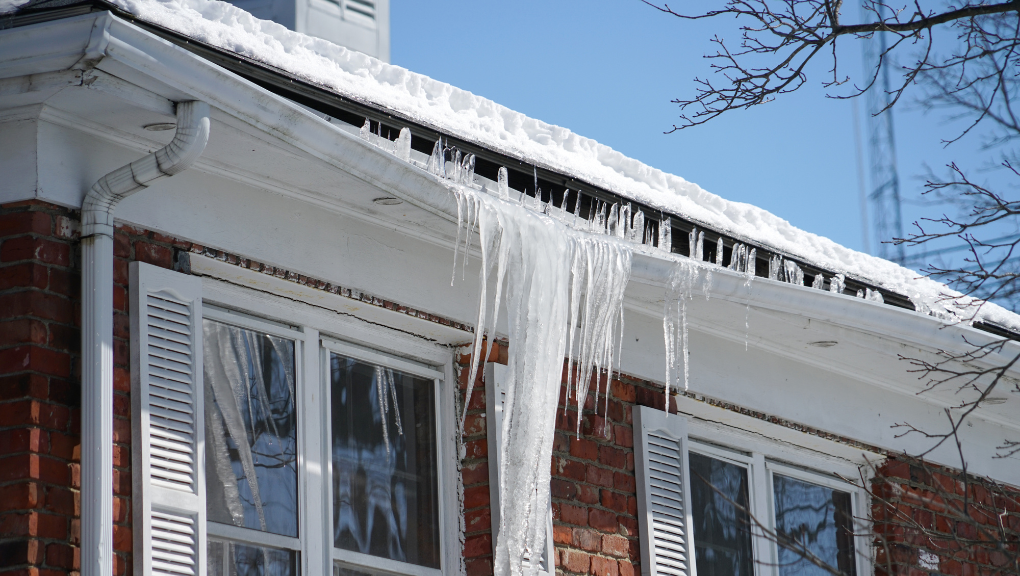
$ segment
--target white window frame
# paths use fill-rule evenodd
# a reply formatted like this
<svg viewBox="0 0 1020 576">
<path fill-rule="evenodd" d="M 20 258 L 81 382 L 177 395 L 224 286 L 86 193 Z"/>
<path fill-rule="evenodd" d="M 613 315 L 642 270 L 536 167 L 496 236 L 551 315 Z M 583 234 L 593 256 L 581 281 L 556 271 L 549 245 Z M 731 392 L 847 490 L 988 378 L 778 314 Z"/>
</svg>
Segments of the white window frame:
<svg viewBox="0 0 1020 576">
<path fill-rule="evenodd" d="M 732 412 L 716 414 L 718 420 L 700 419 L 695 411 L 701 407 L 692 402 L 686 407 L 695 409 L 667 418 L 683 418 L 686 424 L 686 450 L 745 467 L 748 472 L 750 513 L 769 530 L 775 529 L 773 486 L 772 480 L 775 473 L 810 483 L 850 493 L 854 527 L 858 534 L 854 539 L 856 576 L 870 576 L 873 572 L 873 547 L 867 536 L 859 534 L 857 521 L 868 518 L 871 497 L 866 490 L 839 478 L 860 479 L 861 470 L 868 471 L 867 462 L 881 460 L 879 455 L 865 453 L 834 442 L 798 433 L 810 442 L 810 447 L 794 444 L 789 429 Z M 779 576 L 778 545 L 756 525 L 752 529 L 752 546 L 755 576 Z M 694 545 L 698 538 L 692 524 L 689 575 L 697 576 Z M 690 473 L 688 464 L 685 489 L 689 493 Z M 866 474 L 863 480 L 866 486 L 871 477 Z M 639 410 L 656 410 L 648 407 L 635 407 Z M 636 467 L 644 465 L 636 461 Z"/>
<path fill-rule="evenodd" d="M 435 421 L 437 443 L 436 450 L 438 481 L 438 509 L 440 526 L 446 525 L 447 508 L 442 498 L 447 479 L 443 473 L 443 463 L 449 458 L 442 442 L 442 425 L 441 396 L 444 374 L 430 366 L 392 356 L 348 342 L 324 337 L 322 341 L 322 364 L 324 368 L 323 391 L 324 404 L 327 408 L 332 405 L 329 374 L 330 364 L 328 356 L 333 353 L 423 378 L 431 381 L 434 387 Z M 353 569 L 362 569 L 414 576 L 442 576 L 445 563 L 441 553 L 441 568 L 435 569 L 347 550 L 335 548 L 332 541 L 333 527 L 330 521 L 329 546 L 333 560 Z M 324 445 L 328 459 L 325 478 L 332 478 L 333 468 L 331 439 L 328 433 Z M 327 506 L 332 520 L 333 503 L 331 491 Z M 440 536 L 440 551 L 444 549 L 446 542 L 441 531 Z"/>
<path fill-rule="evenodd" d="M 301 571 L 306 552 L 304 544 L 306 540 L 305 507 L 304 502 L 307 464 L 305 454 L 304 414 L 307 409 L 305 398 L 306 379 L 303 352 L 308 345 L 306 333 L 283 324 L 227 309 L 208 302 L 203 302 L 203 321 L 208 320 L 290 340 L 295 343 L 295 373 L 296 419 L 298 423 L 297 444 L 297 482 L 298 494 L 297 511 L 298 533 L 297 538 L 208 521 L 206 525 L 208 538 L 228 542 L 281 549 L 297 553 L 296 569 Z M 230 573 L 226 565 L 230 556 L 224 553 L 225 575 Z M 206 410 L 213 408 L 207 405 Z"/>
<path fill-rule="evenodd" d="M 324 342 L 339 343 L 386 360 L 387 365 L 418 374 L 424 366 L 429 377 L 440 376 L 436 390 L 437 408 L 437 443 L 439 483 L 441 570 L 426 569 L 403 563 L 379 564 L 375 570 L 419 576 L 438 574 L 462 574 L 459 517 L 446 511 L 459 509 L 459 473 L 457 467 L 457 424 L 455 416 L 454 393 L 457 382 L 450 350 L 404 332 L 262 290 L 255 290 L 211 276 L 202 276 L 203 317 L 234 324 L 244 321 L 251 327 L 301 342 L 295 357 L 302 375 L 297 382 L 299 430 L 299 550 L 298 569 L 300 576 L 330 576 L 333 572 L 332 516 L 329 469 L 331 457 L 328 451 L 328 366 Z M 233 539 L 218 531 L 209 533 L 218 539 Z M 256 543 L 255 538 L 243 540 Z"/>
<path fill-rule="evenodd" d="M 732 424 L 723 424 L 693 417 L 689 419 L 688 428 L 691 449 L 713 457 L 706 451 L 706 446 L 734 460 L 742 452 L 749 461 L 750 503 L 753 515 L 771 531 L 775 528 L 772 476 L 774 471 L 803 481 L 836 489 L 850 493 L 856 530 L 856 519 L 867 518 L 867 505 L 870 501 L 866 490 L 843 481 L 838 478 L 859 478 L 864 459 L 856 461 L 829 455 L 847 452 L 846 447 L 830 441 L 824 441 L 833 448 L 826 453 L 778 440 L 760 432 L 757 428 L 782 428 L 774 424 L 757 422 L 746 422 L 751 430 L 734 427 L 751 418 L 743 416 L 732 420 Z M 779 576 L 777 543 L 756 529 L 752 538 L 756 576 Z M 866 536 L 857 535 L 854 540 L 857 576 L 869 576 L 872 572 L 872 547 Z"/>
</svg>

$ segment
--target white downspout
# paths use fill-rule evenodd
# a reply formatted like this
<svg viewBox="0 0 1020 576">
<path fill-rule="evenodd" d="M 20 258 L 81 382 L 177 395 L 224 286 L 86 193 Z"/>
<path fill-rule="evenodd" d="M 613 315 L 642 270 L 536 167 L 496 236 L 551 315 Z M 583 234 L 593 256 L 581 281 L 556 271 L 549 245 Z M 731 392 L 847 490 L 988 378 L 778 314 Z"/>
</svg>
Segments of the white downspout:
<svg viewBox="0 0 1020 576">
<path fill-rule="evenodd" d="M 113 401 L 113 262 L 114 209 L 122 199 L 147 187 L 157 180 L 174 175 L 189 168 L 203 152 L 208 140 L 210 127 L 209 106 L 205 102 L 191 101 L 176 104 L 177 128 L 173 140 L 166 147 L 107 174 L 94 184 L 82 203 L 82 365 L 81 504 L 81 576 L 108 576 L 113 574 L 113 476 L 112 471 Z"/>
</svg>

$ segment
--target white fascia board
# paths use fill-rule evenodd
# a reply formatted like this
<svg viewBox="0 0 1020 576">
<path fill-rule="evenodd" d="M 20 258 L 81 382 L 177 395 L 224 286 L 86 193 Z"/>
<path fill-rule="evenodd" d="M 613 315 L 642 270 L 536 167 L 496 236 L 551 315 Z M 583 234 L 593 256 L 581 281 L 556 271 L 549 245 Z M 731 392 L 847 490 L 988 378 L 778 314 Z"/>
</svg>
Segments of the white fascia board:
<svg viewBox="0 0 1020 576">
<path fill-rule="evenodd" d="M 85 57 L 96 16 L 89 15 L 81 17 L 60 20 L 0 31 L 0 54 L 4 55 L 0 62 L 0 79 L 17 77 L 70 69 Z"/>
</svg>

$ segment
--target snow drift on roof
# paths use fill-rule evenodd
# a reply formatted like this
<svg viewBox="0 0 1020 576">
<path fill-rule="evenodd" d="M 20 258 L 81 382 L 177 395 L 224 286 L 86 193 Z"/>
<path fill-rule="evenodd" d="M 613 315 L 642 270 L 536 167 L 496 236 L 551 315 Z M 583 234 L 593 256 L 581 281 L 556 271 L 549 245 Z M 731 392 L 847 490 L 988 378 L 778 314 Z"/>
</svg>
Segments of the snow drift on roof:
<svg viewBox="0 0 1020 576">
<path fill-rule="evenodd" d="M 934 310 L 948 311 L 938 302 L 951 293 L 945 286 L 889 261 L 851 250 L 823 237 L 796 228 L 787 221 L 753 205 L 728 201 L 679 177 L 645 165 L 591 139 L 529 117 L 471 93 L 318 38 L 295 32 L 271 21 L 260 20 L 236 6 L 216 0 L 106 0 L 142 20 L 177 32 L 191 38 L 289 72 L 340 95 L 395 111 L 419 123 L 497 151 L 595 185 L 651 207 L 677 214 L 738 239 L 750 241 L 784 252 L 831 271 L 840 272 L 928 304 Z M 1020 317 L 994 304 L 984 304 L 978 317 L 1020 331 Z"/>
</svg>

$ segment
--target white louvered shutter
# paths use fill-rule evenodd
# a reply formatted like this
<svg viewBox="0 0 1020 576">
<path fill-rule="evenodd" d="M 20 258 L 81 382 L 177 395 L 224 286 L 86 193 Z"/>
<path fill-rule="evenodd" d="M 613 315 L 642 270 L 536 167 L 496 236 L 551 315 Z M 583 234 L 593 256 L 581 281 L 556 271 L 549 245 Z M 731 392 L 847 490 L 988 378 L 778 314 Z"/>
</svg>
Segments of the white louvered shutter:
<svg viewBox="0 0 1020 576">
<path fill-rule="evenodd" d="M 133 509 L 135 574 L 166 576 L 206 576 L 206 516 L 203 437 L 204 428 L 202 376 L 201 282 L 199 278 L 134 261 L 130 268 L 132 444 Z"/>
<path fill-rule="evenodd" d="M 647 576 L 694 576 L 695 572 L 691 535 L 690 492 L 687 480 L 688 466 L 687 427 L 685 418 L 677 415 L 668 415 L 662 410 L 641 406 L 634 408 L 635 452 L 642 575 Z"/>
<path fill-rule="evenodd" d="M 486 363 L 485 368 L 486 408 L 490 501 L 493 544 L 498 534 L 500 518 L 499 465 L 504 403 L 507 366 L 494 363 Z M 550 561 L 554 556 L 552 513 L 551 507 L 548 516 L 546 547 L 539 559 L 538 574 L 542 576 L 555 576 L 555 563 Z M 525 559 L 526 562 L 531 560 L 530 552 Z"/>
</svg>

